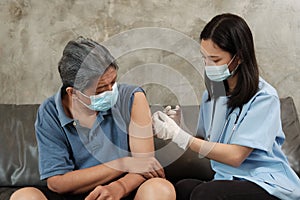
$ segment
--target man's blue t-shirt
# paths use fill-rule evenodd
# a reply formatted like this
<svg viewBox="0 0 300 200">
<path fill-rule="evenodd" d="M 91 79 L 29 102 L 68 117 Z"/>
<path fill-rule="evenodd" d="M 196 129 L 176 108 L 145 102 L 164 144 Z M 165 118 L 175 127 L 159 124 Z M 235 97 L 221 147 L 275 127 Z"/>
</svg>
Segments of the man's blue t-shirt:
<svg viewBox="0 0 300 200">
<path fill-rule="evenodd" d="M 54 95 L 43 102 L 39 108 L 35 125 L 37 139 L 39 151 L 39 164 L 40 176 L 42 180 L 52 176 L 63 174 L 74 170 L 86 168 L 101 164 L 118 158 L 130 155 L 128 141 L 128 127 L 130 120 L 130 114 L 135 92 L 144 92 L 140 87 L 123 84 L 118 85 L 119 94 L 117 102 L 112 108 L 107 111 L 98 113 L 96 120 L 91 129 L 81 127 L 79 123 L 70 118 L 65 114 L 62 103 L 61 90 Z"/>
</svg>

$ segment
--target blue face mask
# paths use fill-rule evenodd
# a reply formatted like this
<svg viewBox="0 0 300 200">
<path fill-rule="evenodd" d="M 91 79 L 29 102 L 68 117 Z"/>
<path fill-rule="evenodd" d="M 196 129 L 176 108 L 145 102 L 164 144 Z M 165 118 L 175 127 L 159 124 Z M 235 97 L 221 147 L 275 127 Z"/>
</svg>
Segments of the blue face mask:
<svg viewBox="0 0 300 200">
<path fill-rule="evenodd" d="M 86 95 L 81 92 L 80 93 L 84 96 L 90 99 L 91 103 L 90 105 L 85 104 L 84 102 L 79 99 L 78 100 L 84 105 L 90 109 L 96 111 L 106 111 L 116 104 L 118 97 L 119 93 L 118 90 L 117 83 L 113 83 L 115 84 L 112 87 L 112 91 L 106 91 L 97 95 L 93 95 L 89 96 Z"/>
<path fill-rule="evenodd" d="M 221 65 L 217 66 L 205 66 L 205 71 L 208 78 L 212 81 L 214 81 L 219 82 L 227 79 L 233 75 L 238 67 L 238 66 L 230 73 L 228 66 L 229 66 L 235 57 L 235 55 L 228 64 Z"/>
</svg>

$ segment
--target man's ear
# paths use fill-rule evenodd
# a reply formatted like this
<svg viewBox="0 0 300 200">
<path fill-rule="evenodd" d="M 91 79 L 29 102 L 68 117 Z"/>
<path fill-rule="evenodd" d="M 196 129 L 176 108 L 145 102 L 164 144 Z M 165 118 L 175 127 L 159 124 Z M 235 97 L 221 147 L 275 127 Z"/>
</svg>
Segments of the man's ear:
<svg viewBox="0 0 300 200">
<path fill-rule="evenodd" d="M 72 87 L 67 87 L 66 90 L 67 94 L 71 97 L 75 92 L 75 89 Z"/>
</svg>

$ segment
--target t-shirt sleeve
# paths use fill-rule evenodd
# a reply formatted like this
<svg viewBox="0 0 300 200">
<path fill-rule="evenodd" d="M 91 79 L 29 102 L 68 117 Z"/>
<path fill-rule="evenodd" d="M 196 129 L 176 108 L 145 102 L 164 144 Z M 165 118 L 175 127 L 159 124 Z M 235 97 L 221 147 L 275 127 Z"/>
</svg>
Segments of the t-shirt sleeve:
<svg viewBox="0 0 300 200">
<path fill-rule="evenodd" d="M 66 137 L 63 129 L 58 119 L 54 105 L 48 105 L 42 104 L 38 111 L 36 120 L 35 125 L 36 135 L 38 144 L 39 154 L 39 164 L 40 176 L 41 180 L 42 180 L 55 175 L 64 174 L 74 169 L 74 164 L 70 157 L 71 153 L 67 151 L 69 149 Z"/>
<path fill-rule="evenodd" d="M 280 102 L 278 97 L 270 95 L 265 94 L 261 94 L 256 97 L 251 103 L 248 103 L 247 107 L 243 107 L 243 109 L 247 109 L 242 111 L 242 119 L 239 120 L 236 130 L 231 139 L 230 144 L 236 144 L 266 151 L 269 151 L 272 147 L 278 132 L 281 126 L 280 115 Z"/>
</svg>

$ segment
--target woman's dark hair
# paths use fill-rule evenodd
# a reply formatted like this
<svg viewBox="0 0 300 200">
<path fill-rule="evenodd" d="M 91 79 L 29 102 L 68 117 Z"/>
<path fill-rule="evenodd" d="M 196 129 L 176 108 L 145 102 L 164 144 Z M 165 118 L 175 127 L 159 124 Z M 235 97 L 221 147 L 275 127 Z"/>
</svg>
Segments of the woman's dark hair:
<svg viewBox="0 0 300 200">
<path fill-rule="evenodd" d="M 78 90 L 82 91 L 88 87 L 95 78 L 99 78 L 105 71 L 109 67 L 113 67 L 118 70 L 118 67 L 113 56 L 110 53 L 105 47 L 90 39 L 87 39 L 80 36 L 75 40 L 69 41 L 65 48 L 64 47 L 63 55 L 59 62 L 58 66 L 58 70 L 63 84 L 62 89 L 62 95 L 66 94 L 66 87 L 73 87 Z"/>
<path fill-rule="evenodd" d="M 253 38 L 251 31 L 244 19 L 234 14 L 227 13 L 225 14 L 217 15 L 205 26 L 200 35 L 200 41 L 210 39 L 223 50 L 230 53 L 232 57 L 235 55 L 239 58 L 241 62 L 237 69 L 236 74 L 238 74 L 238 78 L 236 86 L 229 96 L 228 107 L 233 108 L 240 107 L 247 102 L 254 96 L 258 89 L 259 76 L 259 72 L 256 58 L 255 54 Z M 228 88 L 228 84 L 226 80 L 223 82 L 225 88 Z"/>
</svg>

